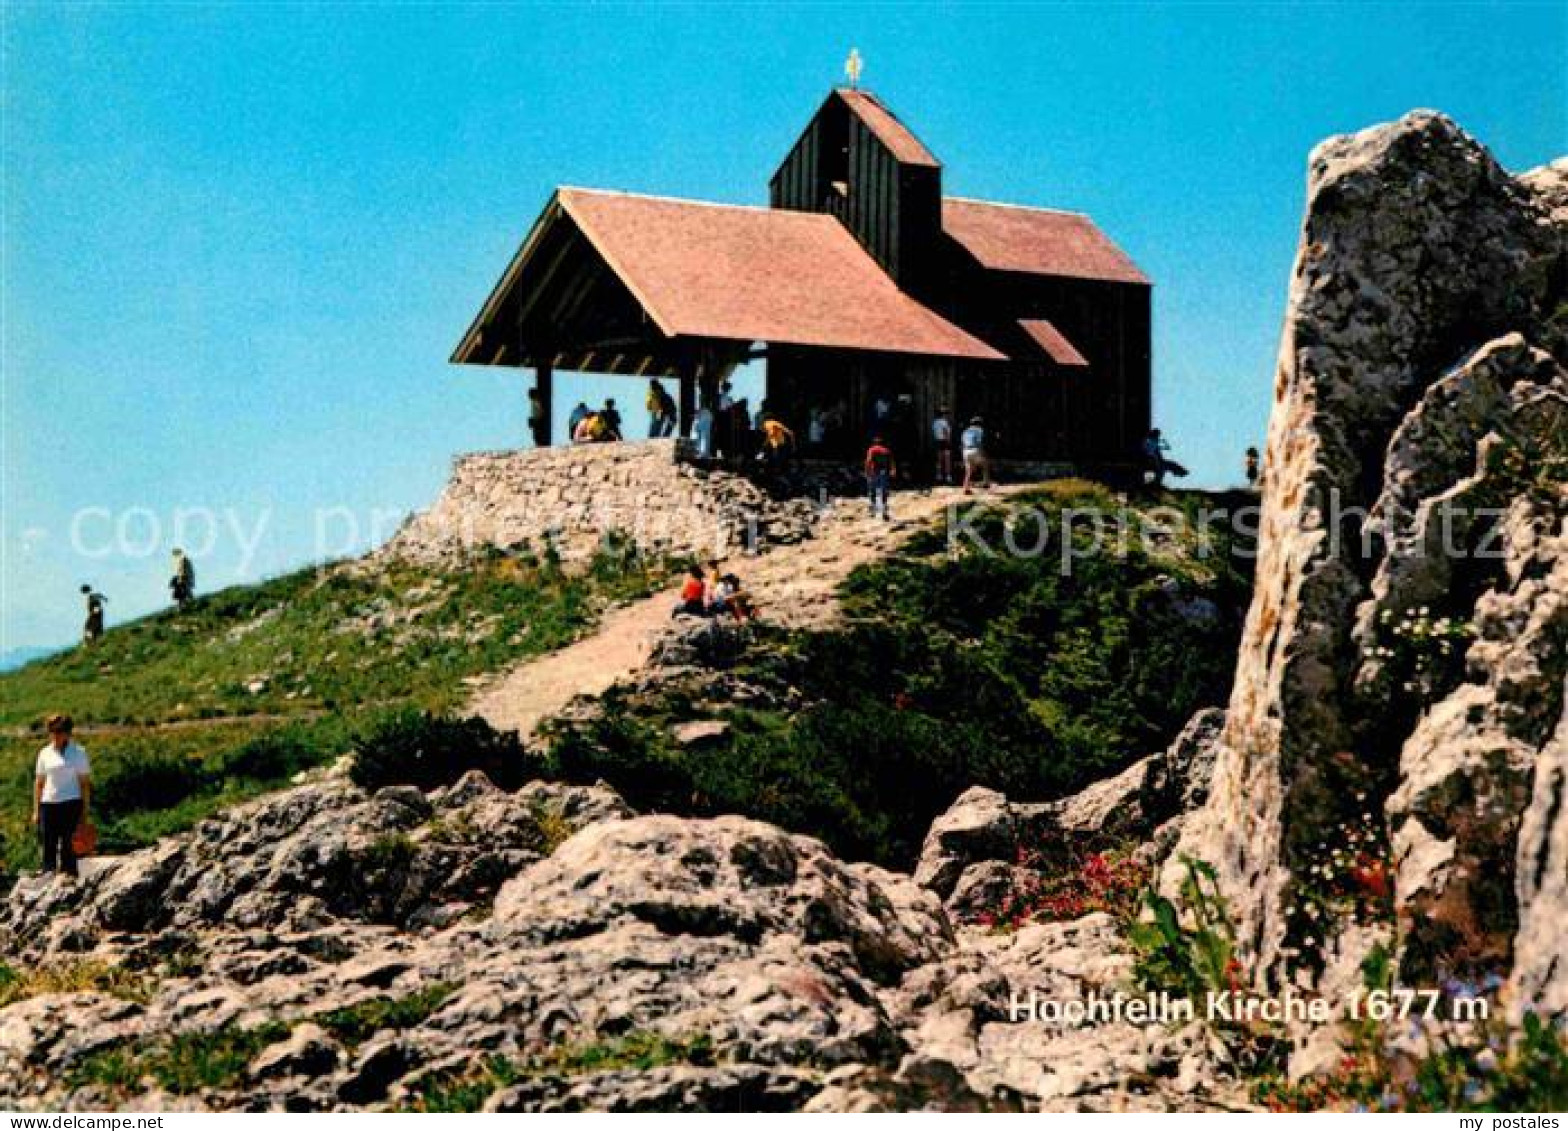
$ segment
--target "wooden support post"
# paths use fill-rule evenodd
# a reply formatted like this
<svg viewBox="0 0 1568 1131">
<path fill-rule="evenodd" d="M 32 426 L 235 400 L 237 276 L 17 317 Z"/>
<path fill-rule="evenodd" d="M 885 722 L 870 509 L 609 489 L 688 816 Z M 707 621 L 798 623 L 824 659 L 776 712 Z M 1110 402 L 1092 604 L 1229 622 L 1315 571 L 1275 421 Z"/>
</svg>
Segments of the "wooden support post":
<svg viewBox="0 0 1568 1131">
<path fill-rule="evenodd" d="M 685 361 L 681 367 L 679 378 L 679 416 L 678 435 L 684 439 L 689 439 L 692 435 L 696 409 L 696 391 L 698 378 L 701 370 L 701 364 L 693 359 Z"/>
<path fill-rule="evenodd" d="M 534 430 L 534 441 L 537 447 L 548 447 L 552 442 L 553 420 L 553 367 L 548 361 L 537 364 L 535 385 L 542 414 L 542 420 Z"/>
</svg>

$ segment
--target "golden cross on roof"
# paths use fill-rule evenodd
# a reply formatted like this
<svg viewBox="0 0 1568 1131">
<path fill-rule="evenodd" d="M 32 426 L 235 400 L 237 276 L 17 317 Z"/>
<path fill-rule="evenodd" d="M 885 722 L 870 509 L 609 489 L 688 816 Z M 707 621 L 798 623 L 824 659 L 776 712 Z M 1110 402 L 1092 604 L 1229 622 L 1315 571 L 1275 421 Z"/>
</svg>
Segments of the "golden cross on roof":
<svg viewBox="0 0 1568 1131">
<path fill-rule="evenodd" d="M 846 60 L 844 67 L 846 75 L 852 88 L 857 87 L 863 68 L 863 60 L 857 48 L 852 47 Z"/>
</svg>

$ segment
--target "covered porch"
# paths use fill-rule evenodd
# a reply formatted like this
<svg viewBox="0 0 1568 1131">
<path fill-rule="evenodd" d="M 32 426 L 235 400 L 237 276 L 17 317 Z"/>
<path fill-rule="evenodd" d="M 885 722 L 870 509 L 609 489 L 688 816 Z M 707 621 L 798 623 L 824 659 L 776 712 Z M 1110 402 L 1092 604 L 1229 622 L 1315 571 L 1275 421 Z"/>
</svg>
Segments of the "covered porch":
<svg viewBox="0 0 1568 1131">
<path fill-rule="evenodd" d="M 845 358 L 912 371 L 944 363 L 1005 362 L 1005 356 L 899 290 L 840 223 L 830 216 L 561 188 L 547 205 L 451 357 L 457 363 L 534 369 L 547 426 L 554 413 L 554 375 L 562 370 L 678 381 L 679 431 L 689 437 L 698 405 L 715 400 L 721 383 L 744 361 L 767 355 L 769 407 L 803 437 L 806 414 L 822 393 L 796 380 L 803 369 L 829 377 L 842 371 Z M 845 387 L 841 396 L 855 398 L 858 390 Z"/>
</svg>

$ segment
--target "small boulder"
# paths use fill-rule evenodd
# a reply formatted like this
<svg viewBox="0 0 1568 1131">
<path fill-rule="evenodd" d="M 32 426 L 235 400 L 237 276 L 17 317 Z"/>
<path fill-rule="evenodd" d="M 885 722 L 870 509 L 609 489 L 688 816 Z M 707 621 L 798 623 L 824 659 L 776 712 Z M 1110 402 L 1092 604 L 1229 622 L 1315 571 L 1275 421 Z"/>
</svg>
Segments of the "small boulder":
<svg viewBox="0 0 1568 1131">
<path fill-rule="evenodd" d="M 311 1077 L 328 1074 L 336 1070 L 341 1060 L 342 1049 L 323 1028 L 311 1022 L 304 1022 L 294 1027 L 288 1037 L 264 1049 L 250 1065 L 249 1075 L 257 1081 L 295 1076 Z"/>
</svg>

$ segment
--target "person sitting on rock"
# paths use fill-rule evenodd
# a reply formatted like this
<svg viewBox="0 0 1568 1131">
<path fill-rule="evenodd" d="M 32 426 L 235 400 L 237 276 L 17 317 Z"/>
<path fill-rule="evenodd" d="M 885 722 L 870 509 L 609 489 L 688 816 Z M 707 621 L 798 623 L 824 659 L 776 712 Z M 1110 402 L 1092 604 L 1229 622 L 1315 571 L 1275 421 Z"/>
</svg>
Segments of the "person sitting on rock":
<svg viewBox="0 0 1568 1131">
<path fill-rule="evenodd" d="M 730 613 L 737 624 L 745 624 L 756 617 L 756 608 L 738 576 L 731 571 L 720 576 L 715 592 L 714 613 L 725 611 Z"/>
<path fill-rule="evenodd" d="M 708 588 L 703 568 L 694 562 L 690 567 L 681 588 L 678 602 L 672 612 L 672 617 L 684 615 L 702 617 L 709 616 L 708 597 Z"/>
<path fill-rule="evenodd" d="M 568 436 L 574 437 L 583 421 L 590 415 L 591 411 L 584 401 L 579 401 L 570 414 L 568 419 L 567 428 Z"/>
</svg>

